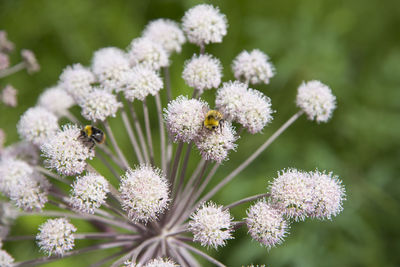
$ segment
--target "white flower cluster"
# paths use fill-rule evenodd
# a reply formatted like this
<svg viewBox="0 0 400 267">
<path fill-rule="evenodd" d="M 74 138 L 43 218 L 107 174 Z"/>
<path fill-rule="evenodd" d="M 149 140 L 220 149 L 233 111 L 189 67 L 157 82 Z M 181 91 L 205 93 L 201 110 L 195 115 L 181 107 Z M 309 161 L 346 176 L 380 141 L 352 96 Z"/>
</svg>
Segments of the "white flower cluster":
<svg viewBox="0 0 400 267">
<path fill-rule="evenodd" d="M 157 258 L 155 259 L 149 260 L 146 264 L 142 265 L 139 265 L 129 260 L 124 263 L 124 267 L 140 267 L 138 266 L 147 267 L 180 267 L 176 263 L 171 260 L 167 258 L 163 259 L 164 258 Z"/>
<path fill-rule="evenodd" d="M 60 81 L 59 85 L 69 94 L 73 97 L 76 102 L 80 102 L 82 97 L 86 96 L 87 94 L 91 93 L 92 89 L 92 84 L 96 83 L 96 79 L 93 73 L 89 69 L 84 67 L 80 64 L 74 64 L 74 65 L 66 67 L 63 71 L 60 77 Z"/>
<path fill-rule="evenodd" d="M 60 117 L 64 116 L 68 109 L 74 105 L 75 103 L 74 99 L 62 88 L 60 86 L 56 86 L 47 89 L 39 96 L 38 105 L 44 108 L 53 113 L 59 117 Z"/>
<path fill-rule="evenodd" d="M 5 267 L 10 267 L 14 266 L 14 258 L 4 250 L 0 249 L 0 266 Z"/>
<path fill-rule="evenodd" d="M 105 90 L 97 88 L 92 91 L 90 95 L 85 96 L 83 99 L 85 101 L 80 101 L 78 105 L 82 108 L 81 115 L 86 119 L 94 122 L 99 121 L 103 121 L 107 119 L 107 117 L 115 117 L 118 110 L 122 105 L 117 99 L 115 95 Z"/>
<path fill-rule="evenodd" d="M 142 64 L 146 66 L 155 70 L 159 70 L 161 67 L 165 67 L 169 65 L 168 56 L 167 52 L 164 49 L 161 44 L 155 42 L 148 38 L 141 37 L 134 39 L 130 45 L 130 48 L 128 52 L 128 55 L 131 65 L 134 66 L 138 64 Z"/>
</svg>

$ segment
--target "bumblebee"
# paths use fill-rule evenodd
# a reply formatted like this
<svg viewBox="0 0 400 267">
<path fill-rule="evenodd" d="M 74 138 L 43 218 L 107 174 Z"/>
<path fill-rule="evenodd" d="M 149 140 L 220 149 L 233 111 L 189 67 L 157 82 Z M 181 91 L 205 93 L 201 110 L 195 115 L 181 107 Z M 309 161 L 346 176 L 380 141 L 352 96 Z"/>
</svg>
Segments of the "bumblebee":
<svg viewBox="0 0 400 267">
<path fill-rule="evenodd" d="M 91 149 L 97 144 L 102 144 L 106 141 L 106 136 L 104 132 L 97 128 L 91 125 L 87 125 L 81 130 L 80 139 L 82 140 L 83 144 L 87 146 Z"/>
<path fill-rule="evenodd" d="M 215 130 L 218 128 L 222 129 L 223 124 L 224 120 L 223 116 L 219 111 L 215 110 L 209 110 L 206 115 L 203 123 L 204 127 L 211 131 Z"/>
</svg>

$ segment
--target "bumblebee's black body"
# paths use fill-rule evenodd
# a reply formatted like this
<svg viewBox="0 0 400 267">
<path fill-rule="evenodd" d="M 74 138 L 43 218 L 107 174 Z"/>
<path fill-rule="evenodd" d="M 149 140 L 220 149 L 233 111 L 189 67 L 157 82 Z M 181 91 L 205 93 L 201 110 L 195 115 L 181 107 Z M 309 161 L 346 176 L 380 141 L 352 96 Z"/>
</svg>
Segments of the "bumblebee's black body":
<svg viewBox="0 0 400 267">
<path fill-rule="evenodd" d="M 106 141 L 106 136 L 104 132 L 103 132 L 99 129 L 95 127 L 90 125 L 86 125 L 81 131 L 80 138 L 82 140 L 83 144 L 87 146 L 91 149 L 97 144 L 102 144 Z"/>
</svg>

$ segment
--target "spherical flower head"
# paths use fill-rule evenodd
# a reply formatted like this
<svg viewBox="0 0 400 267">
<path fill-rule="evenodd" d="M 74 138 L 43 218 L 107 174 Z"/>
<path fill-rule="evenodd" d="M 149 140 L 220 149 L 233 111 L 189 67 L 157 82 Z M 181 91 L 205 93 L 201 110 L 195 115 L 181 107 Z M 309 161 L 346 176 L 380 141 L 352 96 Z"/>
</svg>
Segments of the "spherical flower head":
<svg viewBox="0 0 400 267">
<path fill-rule="evenodd" d="M 288 230 L 289 226 L 286 220 L 284 219 L 280 210 L 275 208 L 271 204 L 267 203 L 264 199 L 251 206 L 247 211 L 247 217 L 245 220 L 249 231 L 248 232 L 252 238 L 268 248 L 271 248 L 279 244 L 281 244 Z"/>
<path fill-rule="evenodd" d="M 308 214 L 312 210 L 313 190 L 312 181 L 308 173 L 293 169 L 287 169 L 278 173 L 278 177 L 273 180 L 269 187 L 272 202 L 278 206 L 287 217 L 297 220 L 304 220 Z"/>
<path fill-rule="evenodd" d="M 9 197 L 11 193 L 18 184 L 21 179 L 25 179 L 25 177 L 29 177 L 33 175 L 34 169 L 24 161 L 12 158 L 6 157 L 2 157 L 0 163 L 0 192 Z"/>
<path fill-rule="evenodd" d="M 75 103 L 74 99 L 63 89 L 59 86 L 55 86 L 47 89 L 39 96 L 38 105 L 46 109 L 54 114 L 59 117 L 63 116 L 67 113 L 69 108 L 73 106 Z"/>
<path fill-rule="evenodd" d="M 14 266 L 14 258 L 10 255 L 4 250 L 0 249 L 0 266 L 5 267 L 10 267 Z"/>
<path fill-rule="evenodd" d="M 21 142 L 14 143 L 11 145 L 6 147 L 2 152 L 2 157 L 5 158 L 11 158 L 18 159 L 22 160 L 31 165 L 37 165 L 39 161 L 39 150 L 35 145 L 30 142 L 24 141 L 19 141 Z"/>
<path fill-rule="evenodd" d="M 129 52 L 128 50 L 128 55 L 131 65 L 134 66 L 138 64 L 142 64 L 146 66 L 155 70 L 159 70 L 161 67 L 165 67 L 169 65 L 168 56 L 167 51 L 163 48 L 161 44 L 153 41 L 151 39 L 142 37 L 143 38 L 138 38 L 134 39 L 130 45 Z"/>
<path fill-rule="evenodd" d="M 234 142 L 238 139 L 235 131 L 230 122 L 226 121 L 222 123 L 221 122 L 218 128 L 214 130 L 210 130 L 204 127 L 203 128 L 200 135 L 195 141 L 195 143 L 202 157 L 206 160 L 210 160 L 214 161 L 218 163 L 222 163 L 223 161 L 228 159 L 228 155 L 230 150 L 235 150 L 237 146 Z"/>
<path fill-rule="evenodd" d="M 264 53 L 257 49 L 250 52 L 246 51 L 242 51 L 233 61 L 232 68 L 234 75 L 237 80 L 241 80 L 247 83 L 255 84 L 262 83 L 268 84 L 270 79 L 274 76 L 275 72 L 275 68 L 269 61 L 269 57 Z"/>
<path fill-rule="evenodd" d="M 332 173 L 320 172 L 316 170 L 316 171 L 309 173 L 313 182 L 313 197 L 312 202 L 313 208 L 309 214 L 312 218 L 313 217 L 320 219 L 331 219 L 332 216 L 335 216 L 343 210 L 342 204 L 345 199 L 345 189 L 343 185 L 342 186 L 342 181 L 338 179 L 338 176 L 334 176 Z"/>
<path fill-rule="evenodd" d="M 38 146 L 39 146 L 45 142 L 56 133 L 58 129 L 58 125 L 57 118 L 54 114 L 45 109 L 41 107 L 32 107 L 27 110 L 21 117 L 17 125 L 17 130 L 21 138 L 31 142 Z"/>
<path fill-rule="evenodd" d="M 194 237 L 193 240 L 201 243 L 202 246 L 213 247 L 216 249 L 220 246 L 224 246 L 226 244 L 226 240 L 233 239 L 232 234 L 233 231 L 232 226 L 232 218 L 228 210 L 223 210 L 223 206 L 217 206 L 214 202 L 210 202 L 206 204 L 204 203 L 196 212 L 191 215 L 191 220 L 189 223 L 189 230 L 193 233 Z"/>
<path fill-rule="evenodd" d="M 106 198 L 109 191 L 109 185 L 107 180 L 102 176 L 98 174 L 94 173 L 87 173 L 86 175 L 77 178 L 72 186 L 71 195 L 69 199 L 69 202 L 74 209 L 80 212 L 85 213 L 94 214 L 95 210 L 105 203 Z"/>
<path fill-rule="evenodd" d="M 315 120 L 319 123 L 328 121 L 332 115 L 333 111 L 336 107 L 336 97 L 332 93 L 330 88 L 319 81 L 314 80 L 312 81 L 303 83 L 298 89 L 297 97 L 296 101 L 298 107 L 302 109 L 306 114 L 309 120 Z"/>
<path fill-rule="evenodd" d="M 196 6 L 192 8 L 187 11 L 182 19 L 182 24 L 183 30 L 187 36 L 189 42 L 196 44 L 200 46 L 211 43 L 221 43 L 223 38 L 227 33 L 227 20 L 224 14 L 220 13 L 218 8 L 211 5 L 202 4 Z"/>
<path fill-rule="evenodd" d="M 184 142 L 188 143 L 192 141 L 198 137 L 203 127 L 203 123 L 206 113 L 210 109 L 207 103 L 201 100 L 195 99 L 189 99 L 185 96 L 180 96 L 174 100 L 169 103 L 167 109 L 164 109 L 164 119 L 166 123 L 170 136 L 175 142 Z"/>
<path fill-rule="evenodd" d="M 148 38 L 153 41 L 157 43 L 161 44 L 165 51 L 170 54 L 174 52 L 181 53 L 181 46 L 185 43 L 186 39 L 182 31 L 177 23 L 171 20 L 167 19 L 158 19 L 149 23 L 146 27 L 143 33 L 143 37 Z"/>
<path fill-rule="evenodd" d="M 40 65 L 39 65 L 34 53 L 31 51 L 26 49 L 22 49 L 24 50 L 21 50 L 21 55 L 24 62 L 27 70 L 29 74 L 31 74 L 39 71 L 40 69 Z"/>
<path fill-rule="evenodd" d="M 81 131 L 76 125 L 64 125 L 62 130 L 49 139 L 49 141 L 41 146 L 41 151 L 46 159 L 45 164 L 48 168 L 55 169 L 60 175 L 74 175 L 82 173 L 86 167 L 86 159 L 91 159 L 94 155 L 94 151 L 82 142 Z"/>
<path fill-rule="evenodd" d="M 143 222 L 152 221 L 156 220 L 158 215 L 164 212 L 168 206 L 169 202 L 169 190 L 167 181 L 165 177 L 159 169 L 155 169 L 150 166 L 142 165 L 134 170 L 129 169 L 122 178 L 119 190 L 121 194 L 122 206 L 124 210 L 128 212 L 128 217 L 134 222 L 142 221 Z"/>
<path fill-rule="evenodd" d="M 9 56 L 7 54 L 0 52 L 0 70 L 3 70 L 8 68 L 9 66 Z"/>
<path fill-rule="evenodd" d="M 178 265 L 174 262 L 171 260 L 167 258 L 163 259 L 164 258 L 156 258 L 158 259 L 153 259 L 147 262 L 143 267 L 177 267 L 180 265 Z"/>
<path fill-rule="evenodd" d="M 137 65 L 130 71 L 125 73 L 124 81 L 126 85 L 124 89 L 124 94 L 126 99 L 132 102 L 136 99 L 142 101 L 149 95 L 155 95 L 161 90 L 163 86 L 163 82 L 157 72 L 145 66 L 141 65 Z"/>
<path fill-rule="evenodd" d="M 185 62 L 185 66 L 182 75 L 183 78 L 188 85 L 198 90 L 202 94 L 204 90 L 216 88 L 220 85 L 222 76 L 222 67 L 221 62 L 217 59 L 209 55 L 205 54 L 206 55 L 195 55 L 189 60 Z"/>
<path fill-rule="evenodd" d="M 271 100 L 259 91 L 252 89 L 248 89 L 246 84 L 235 81 L 226 83 L 223 84 L 222 88 L 218 89 L 216 99 L 216 106 L 219 110 L 228 120 L 232 120 L 238 122 L 252 134 L 261 132 L 266 125 L 273 120 L 272 113 L 274 112 L 271 107 Z"/>
<path fill-rule="evenodd" d="M 74 237 L 73 233 L 77 230 L 75 226 L 68 221 L 67 219 L 63 218 L 58 218 L 56 219 L 49 219 L 39 227 L 39 232 L 36 237 L 36 239 L 41 251 L 43 251 L 49 255 L 55 254 L 53 255 L 63 256 L 64 253 L 73 249 L 74 245 Z"/>
<path fill-rule="evenodd" d="M 12 85 L 8 85 L 2 90 L 1 97 L 1 101 L 6 105 L 12 107 L 16 107 L 18 102 L 17 97 L 18 92 Z"/>
<path fill-rule="evenodd" d="M 106 120 L 107 117 L 115 117 L 118 110 L 122 105 L 119 101 L 118 103 L 116 96 L 109 92 L 99 88 L 97 88 L 92 91 L 92 93 L 83 98 L 79 103 L 80 107 L 82 108 L 81 113 L 84 118 L 88 120 L 93 122 Z"/>
<path fill-rule="evenodd" d="M 89 69 L 84 67 L 80 64 L 74 64 L 74 65 L 66 67 L 63 71 L 60 77 L 60 86 L 77 101 L 78 101 L 84 96 L 91 93 L 93 89 L 92 88 L 92 84 L 96 82 L 96 79 L 93 73 Z"/>
<path fill-rule="evenodd" d="M 97 76 L 98 80 L 103 88 L 111 92 L 114 90 L 118 91 L 122 90 L 124 85 L 123 80 L 124 73 L 130 69 L 129 61 L 125 52 L 118 48 L 114 47 L 108 47 L 97 50 L 94 54 L 92 61 L 92 69 L 93 73 Z"/>
</svg>

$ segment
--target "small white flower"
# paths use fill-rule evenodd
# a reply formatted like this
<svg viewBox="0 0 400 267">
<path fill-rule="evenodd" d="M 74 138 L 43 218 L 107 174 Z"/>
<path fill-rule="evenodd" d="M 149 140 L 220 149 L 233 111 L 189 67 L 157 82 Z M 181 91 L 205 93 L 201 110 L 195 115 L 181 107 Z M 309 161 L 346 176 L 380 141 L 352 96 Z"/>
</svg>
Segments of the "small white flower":
<svg viewBox="0 0 400 267">
<path fill-rule="evenodd" d="M 127 72 L 130 68 L 129 61 L 125 52 L 118 48 L 114 47 L 108 47 L 106 48 L 101 48 L 95 52 L 92 61 L 92 71 L 97 77 L 103 88 L 110 92 L 114 91 L 121 91 L 124 86 L 123 77 L 125 72 Z"/>
<path fill-rule="evenodd" d="M 34 171 L 32 167 L 22 160 L 18 160 L 11 158 L 2 157 L 0 164 L 0 191 L 8 197 L 17 185 L 20 179 L 23 179 L 24 177 L 28 177 L 32 176 Z"/>
<path fill-rule="evenodd" d="M 153 259 L 147 262 L 143 267 L 180 267 L 176 263 L 171 260 L 167 258 L 164 259 L 160 258 L 156 258 L 158 259 Z M 129 267 L 131 267 L 130 265 Z"/>
<path fill-rule="evenodd" d="M 21 138 L 31 142 L 38 146 L 39 146 L 45 142 L 56 133 L 58 129 L 58 125 L 57 118 L 54 114 L 45 109 L 41 107 L 32 107 L 27 110 L 21 117 L 17 125 L 17 129 L 19 134 Z"/>
<path fill-rule="evenodd" d="M 223 84 L 222 88 L 218 89 L 216 99 L 216 106 L 226 119 L 238 122 L 251 133 L 253 134 L 261 132 L 266 125 L 271 122 L 273 118 L 272 115 L 273 111 L 271 108 L 271 103 L 270 99 L 260 92 L 253 89 L 248 89 L 246 84 L 235 81 L 226 83 Z"/>
<path fill-rule="evenodd" d="M 1 52 L 1 48 L 0 51 L 0 70 L 3 70 L 8 68 L 9 66 L 10 61 L 9 60 L 9 56 L 5 53 Z"/>
<path fill-rule="evenodd" d="M 345 189 L 343 185 L 342 186 L 342 181 L 338 179 L 338 176 L 333 176 L 332 172 L 328 173 L 322 172 L 316 171 L 309 173 L 313 182 L 313 197 L 312 202 L 313 208 L 309 215 L 316 218 L 321 219 L 331 219 L 332 216 L 335 216 L 343 210 L 342 204 L 345 199 Z"/>
<path fill-rule="evenodd" d="M 143 101 L 149 94 L 154 96 L 161 90 L 163 86 L 163 82 L 159 75 L 154 70 L 142 65 L 137 65 L 130 71 L 125 74 L 124 81 L 126 85 L 124 92 L 125 98 L 132 102 L 136 99 Z"/>
<path fill-rule="evenodd" d="M 189 99 L 185 96 L 180 96 L 174 100 L 169 103 L 167 109 L 164 109 L 164 118 L 171 138 L 176 142 L 180 141 L 188 143 L 196 138 L 200 133 L 203 127 L 203 123 L 206 113 L 209 108 L 207 103 L 201 100 L 193 99 Z"/>
<path fill-rule="evenodd" d="M 131 64 L 133 66 L 140 64 L 144 65 L 155 70 L 159 70 L 161 67 L 165 67 L 169 65 L 168 59 L 168 55 L 166 51 L 162 46 L 162 45 L 151 40 L 152 39 L 141 37 L 143 38 L 137 38 L 133 40 L 131 44 L 128 52 L 128 56 Z"/>
<path fill-rule="evenodd" d="M 109 187 L 108 182 L 104 177 L 95 173 L 88 173 L 85 175 L 76 179 L 72 187 L 71 194 L 69 201 L 73 208 L 80 212 L 85 213 L 94 214 L 95 210 L 105 203 L 106 198 L 109 191 Z"/>
<path fill-rule="evenodd" d="M 37 242 L 41 250 L 48 254 L 49 256 L 53 254 L 60 256 L 63 256 L 64 253 L 73 249 L 75 239 L 73 233 L 77 230 L 75 226 L 68 221 L 67 219 L 63 218 L 59 218 L 57 219 L 49 219 L 39 227 L 39 232 L 36 237 Z"/>
<path fill-rule="evenodd" d="M 214 43 L 221 43 L 223 38 L 227 33 L 227 20 L 224 14 L 220 13 L 218 8 L 211 5 L 203 4 L 195 6 L 187 11 L 182 19 L 182 25 L 183 29 L 187 36 L 189 42 L 196 44 L 200 46 L 205 44 Z"/>
<path fill-rule="evenodd" d="M 1 101 L 6 105 L 12 107 L 16 107 L 18 102 L 17 97 L 18 92 L 13 86 L 8 84 L 2 91 L 0 95 Z"/>
<path fill-rule="evenodd" d="M 255 49 L 250 52 L 246 51 L 242 51 L 233 61 L 232 68 L 234 75 L 237 80 L 241 80 L 245 82 L 255 84 L 259 83 L 263 83 L 268 84 L 270 79 L 274 76 L 275 72 L 274 66 L 270 63 L 267 55 L 259 50 Z"/>
<path fill-rule="evenodd" d="M 249 233 L 252 238 L 268 248 L 274 247 L 282 242 L 288 230 L 289 226 L 287 222 L 283 217 L 280 210 L 277 209 L 268 203 L 264 199 L 251 206 L 247 211 L 247 217 L 245 220 L 249 231 Z"/>
<path fill-rule="evenodd" d="M 55 86 L 47 89 L 39 96 L 38 105 L 44 108 L 53 113 L 59 117 L 61 117 L 65 115 L 69 108 L 73 106 L 75 103 L 74 99 L 63 89 L 59 86 Z"/>
<path fill-rule="evenodd" d="M 296 220 L 304 220 L 313 207 L 312 205 L 313 195 L 313 184 L 308 173 L 294 169 L 287 169 L 278 173 L 278 177 L 274 179 L 269 187 L 272 202 L 282 209 L 283 214 Z"/>
<path fill-rule="evenodd" d="M 14 258 L 4 250 L 0 249 L 0 266 L 5 267 L 10 267 L 14 266 Z"/>
<path fill-rule="evenodd" d="M 218 128 L 214 130 L 210 130 L 204 127 L 203 128 L 199 137 L 194 141 L 202 157 L 206 160 L 211 160 L 220 163 L 223 161 L 228 159 L 228 154 L 230 150 L 236 150 L 237 145 L 233 143 L 237 140 L 236 133 L 230 122 L 226 121 L 221 123 Z"/>
<path fill-rule="evenodd" d="M 40 66 L 36 58 L 35 54 L 31 51 L 26 49 L 22 49 L 21 52 L 21 56 L 24 62 L 28 73 L 31 74 L 40 70 Z"/>
<path fill-rule="evenodd" d="M 148 38 L 157 43 L 161 44 L 164 49 L 169 53 L 175 52 L 180 53 L 181 51 L 181 47 L 186 41 L 185 37 L 182 31 L 177 23 L 171 20 L 167 19 L 158 19 L 149 23 L 146 27 L 143 33 L 143 37 Z"/>
<path fill-rule="evenodd" d="M 41 149 L 45 158 L 45 165 L 50 168 L 54 169 L 62 175 L 73 175 L 82 173 L 86 167 L 86 159 L 91 159 L 94 155 L 94 151 L 89 148 L 88 146 L 84 145 L 81 139 L 81 130 L 75 125 L 64 125 L 62 131 L 60 131 L 51 138 L 50 138 L 48 142 L 42 145 Z"/>
<path fill-rule="evenodd" d="M 233 239 L 232 232 L 233 232 L 232 225 L 232 218 L 228 210 L 223 210 L 223 206 L 217 206 L 214 202 L 210 202 L 206 204 L 204 202 L 201 207 L 197 209 L 197 211 L 191 215 L 191 220 L 189 223 L 189 230 L 193 233 L 194 237 L 193 240 L 200 242 L 202 246 L 213 247 L 216 249 L 220 246 L 224 246 L 226 244 L 226 240 Z"/>
<path fill-rule="evenodd" d="M 88 69 L 84 67 L 80 64 L 74 64 L 74 65 L 66 67 L 63 71 L 60 77 L 60 81 L 59 85 L 78 102 L 82 97 L 92 92 L 92 84 L 96 82 L 94 74 Z"/>
<path fill-rule="evenodd" d="M 218 59 L 206 54 L 207 55 L 195 55 L 189 60 L 185 62 L 185 66 L 182 75 L 183 78 L 188 85 L 199 90 L 200 94 L 202 94 L 204 90 L 209 89 L 216 88 L 220 85 L 222 76 L 222 65 Z"/>
<path fill-rule="evenodd" d="M 336 107 L 336 97 L 332 93 L 330 88 L 319 81 L 314 80 L 301 84 L 298 90 L 296 102 L 297 102 L 297 106 L 301 108 L 306 114 L 309 120 L 316 120 L 318 123 L 323 122 L 327 122 L 331 118 L 333 111 Z"/>
<path fill-rule="evenodd" d="M 94 122 L 99 121 L 104 121 L 108 117 L 115 117 L 116 113 L 121 106 L 122 108 L 122 103 L 118 102 L 116 96 L 111 93 L 101 89 L 97 88 L 89 95 L 82 100 L 79 104 L 82 109 L 81 112 L 82 116 L 86 119 Z"/>
<path fill-rule="evenodd" d="M 167 181 L 165 177 L 159 169 L 154 169 L 151 167 L 146 165 L 142 165 L 134 170 L 129 169 L 122 178 L 119 190 L 121 194 L 122 204 L 123 209 L 128 212 L 129 218 L 134 222 L 143 221 L 141 222 L 153 221 L 157 219 L 157 216 L 165 211 L 169 203 L 169 190 Z"/>
</svg>

